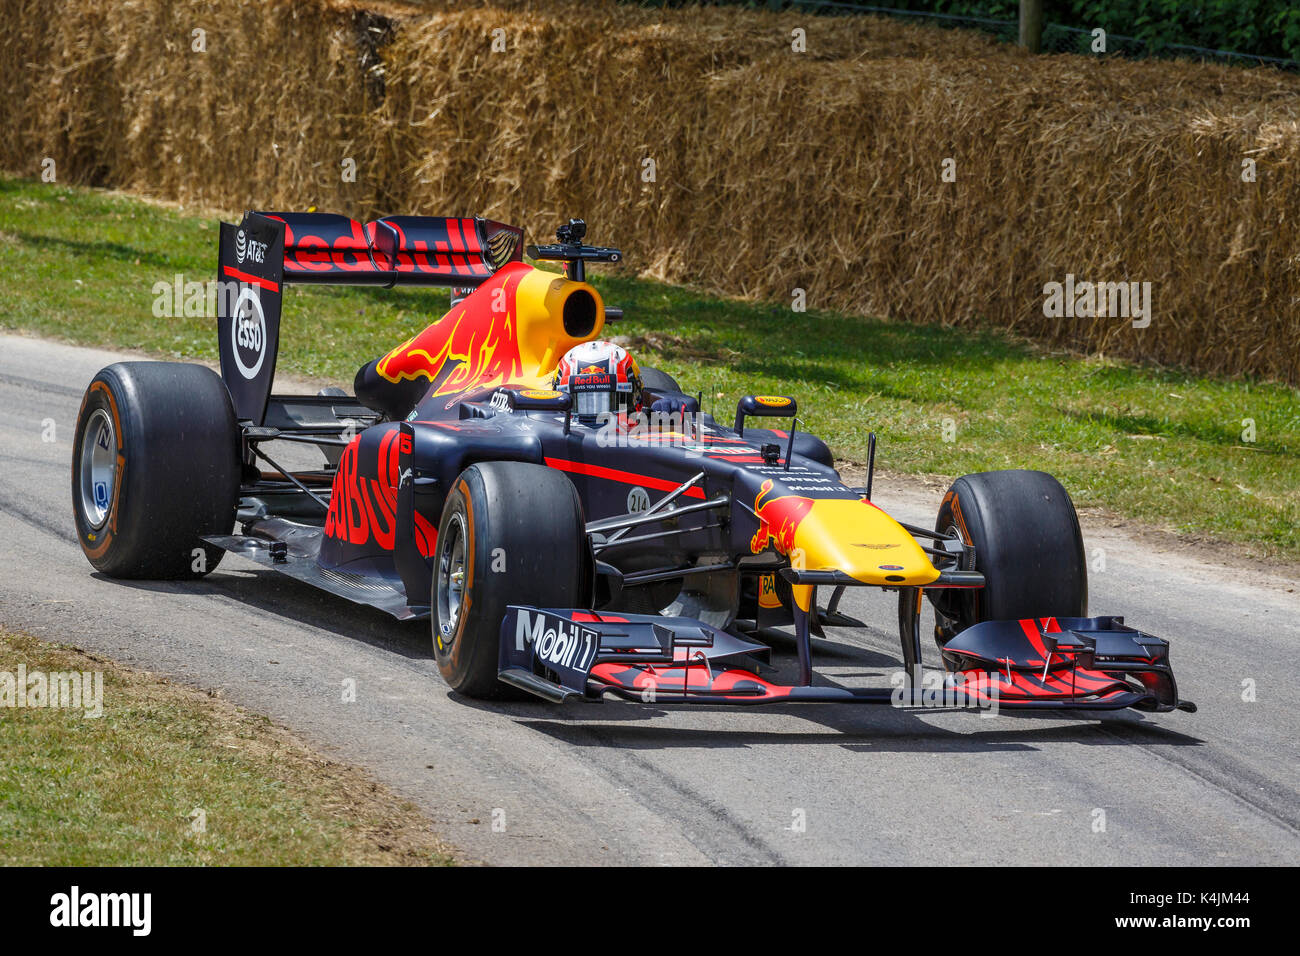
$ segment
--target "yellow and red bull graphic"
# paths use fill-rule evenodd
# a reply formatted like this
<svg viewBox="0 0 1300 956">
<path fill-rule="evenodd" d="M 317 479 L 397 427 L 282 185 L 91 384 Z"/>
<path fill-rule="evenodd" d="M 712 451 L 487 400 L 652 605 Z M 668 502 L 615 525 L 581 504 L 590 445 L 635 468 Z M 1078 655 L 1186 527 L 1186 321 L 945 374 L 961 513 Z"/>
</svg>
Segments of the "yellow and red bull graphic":
<svg viewBox="0 0 1300 956">
<path fill-rule="evenodd" d="M 435 384 L 432 394 L 441 396 L 476 388 L 486 388 L 510 384 L 545 388 L 558 362 L 570 347 L 598 336 L 604 321 L 603 305 L 594 288 L 520 263 L 509 263 L 438 321 L 380 358 L 374 368 L 384 380 L 395 383 L 422 377 Z M 566 308 L 574 296 L 588 296 L 591 320 L 587 329 L 575 329 L 566 320 Z"/>
<path fill-rule="evenodd" d="M 931 583 L 940 575 L 915 540 L 903 527 L 874 505 L 862 499 L 833 497 L 813 498 L 796 494 L 772 495 L 776 483 L 769 479 L 763 481 L 752 508 L 759 526 L 750 543 L 751 552 L 759 553 L 770 547 L 790 558 L 793 566 L 807 570 L 838 570 L 866 584 L 885 586 L 921 586 Z M 796 603 L 808 596 L 795 587 Z"/>
<path fill-rule="evenodd" d="M 441 380 L 434 394 L 442 395 L 477 386 L 504 385 L 522 375 L 522 361 L 515 332 L 515 295 L 521 276 L 518 269 L 507 268 L 476 292 L 498 292 L 494 301 L 491 295 L 483 302 L 470 295 L 441 319 L 377 360 L 376 371 L 385 379 L 394 383 L 424 376 L 432 382 Z"/>
<path fill-rule="evenodd" d="M 795 533 L 799 524 L 812 509 L 815 499 L 794 495 L 775 496 L 764 501 L 773 489 L 772 480 L 764 480 L 754 503 L 754 512 L 760 525 L 751 541 L 751 552 L 760 553 L 770 545 L 782 554 L 789 555 L 794 547 Z"/>
</svg>

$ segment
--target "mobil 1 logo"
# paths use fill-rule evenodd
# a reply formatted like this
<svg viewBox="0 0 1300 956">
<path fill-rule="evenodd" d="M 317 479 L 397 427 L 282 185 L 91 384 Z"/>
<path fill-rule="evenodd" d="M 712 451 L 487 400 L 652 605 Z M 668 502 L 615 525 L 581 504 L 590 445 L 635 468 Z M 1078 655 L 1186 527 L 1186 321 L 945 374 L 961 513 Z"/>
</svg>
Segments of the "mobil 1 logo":
<svg viewBox="0 0 1300 956">
<path fill-rule="evenodd" d="M 599 633 L 567 618 L 541 611 L 524 608 L 511 608 L 514 617 L 514 658 L 522 664 L 531 652 L 532 661 L 558 674 L 563 685 L 579 691 L 585 690 L 586 678 L 599 648 Z"/>
</svg>

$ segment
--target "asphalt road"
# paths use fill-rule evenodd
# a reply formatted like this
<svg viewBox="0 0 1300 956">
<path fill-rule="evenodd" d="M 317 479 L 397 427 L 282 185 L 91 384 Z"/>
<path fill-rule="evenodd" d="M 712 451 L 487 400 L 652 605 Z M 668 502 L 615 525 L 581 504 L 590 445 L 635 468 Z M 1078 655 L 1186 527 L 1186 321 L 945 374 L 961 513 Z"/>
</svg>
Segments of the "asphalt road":
<svg viewBox="0 0 1300 956">
<path fill-rule="evenodd" d="M 1182 695 L 1199 703 L 1200 713 L 1051 719 L 895 710 L 887 707 L 671 708 L 614 703 L 557 709 L 541 704 L 480 705 L 453 697 L 435 672 L 426 623 L 398 623 L 232 557 L 199 583 L 116 582 L 93 573 L 73 537 L 68 476 L 75 416 L 85 384 L 113 354 L 0 335 L 0 622 L 211 690 L 295 729 L 326 753 L 359 765 L 425 809 L 443 835 L 471 857 L 501 864 L 921 864 L 1292 864 L 1300 850 L 1297 772 L 1300 583 L 1176 550 L 1152 553 L 1124 532 L 1084 521 L 1090 552 L 1106 566 L 1091 576 L 1092 612 L 1117 614 L 1170 640 Z M 885 684 L 899 664 L 892 594 L 846 598 L 845 610 L 877 625 L 866 631 L 835 630 L 816 649 L 831 680 Z M 878 503 L 907 520 L 930 521 L 940 494 L 890 480 L 877 489 Z M 357 702 L 342 702 L 346 679 L 356 681 Z"/>
</svg>

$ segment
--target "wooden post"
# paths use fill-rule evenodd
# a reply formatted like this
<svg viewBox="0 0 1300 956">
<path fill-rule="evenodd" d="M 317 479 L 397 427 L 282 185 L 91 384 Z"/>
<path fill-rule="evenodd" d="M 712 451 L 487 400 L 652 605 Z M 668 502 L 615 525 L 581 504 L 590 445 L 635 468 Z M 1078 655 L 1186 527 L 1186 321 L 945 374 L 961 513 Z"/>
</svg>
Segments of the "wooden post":
<svg viewBox="0 0 1300 956">
<path fill-rule="evenodd" d="M 1020 0 L 1019 25 L 1019 45 L 1026 48 L 1030 52 L 1036 54 L 1041 51 L 1041 46 L 1043 23 L 1043 0 Z"/>
</svg>

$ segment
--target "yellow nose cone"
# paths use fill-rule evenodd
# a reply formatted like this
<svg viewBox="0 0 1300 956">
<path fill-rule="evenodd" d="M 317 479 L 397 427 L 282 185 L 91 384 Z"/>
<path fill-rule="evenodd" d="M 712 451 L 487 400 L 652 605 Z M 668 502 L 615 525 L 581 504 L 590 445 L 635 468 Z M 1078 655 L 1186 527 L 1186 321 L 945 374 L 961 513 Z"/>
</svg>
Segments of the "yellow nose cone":
<svg viewBox="0 0 1300 956">
<path fill-rule="evenodd" d="M 818 499 L 799 524 L 793 537 L 797 551 L 791 554 L 792 563 L 801 559 L 805 570 L 839 570 L 866 584 L 884 586 L 921 586 L 935 581 L 940 575 L 912 536 L 887 514 L 875 506 L 860 500 Z"/>
</svg>

